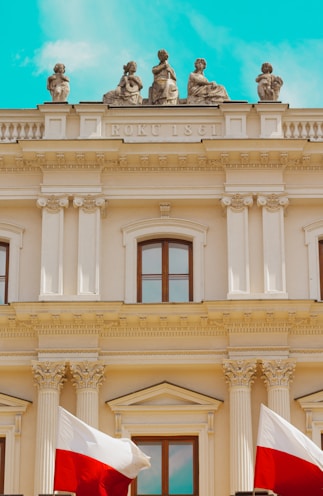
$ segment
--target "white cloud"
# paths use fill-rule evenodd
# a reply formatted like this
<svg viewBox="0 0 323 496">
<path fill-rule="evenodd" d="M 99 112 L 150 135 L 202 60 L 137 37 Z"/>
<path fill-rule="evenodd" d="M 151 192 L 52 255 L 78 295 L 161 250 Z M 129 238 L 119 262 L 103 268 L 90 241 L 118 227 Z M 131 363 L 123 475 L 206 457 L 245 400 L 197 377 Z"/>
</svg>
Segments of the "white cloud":
<svg viewBox="0 0 323 496">
<path fill-rule="evenodd" d="M 36 72 L 37 74 L 51 70 L 56 62 L 63 62 L 68 69 L 69 74 L 81 69 L 82 70 L 95 67 L 99 64 L 102 56 L 102 50 L 97 44 L 93 44 L 83 41 L 58 40 L 54 42 L 48 42 L 35 52 L 33 62 L 36 67 Z"/>
</svg>

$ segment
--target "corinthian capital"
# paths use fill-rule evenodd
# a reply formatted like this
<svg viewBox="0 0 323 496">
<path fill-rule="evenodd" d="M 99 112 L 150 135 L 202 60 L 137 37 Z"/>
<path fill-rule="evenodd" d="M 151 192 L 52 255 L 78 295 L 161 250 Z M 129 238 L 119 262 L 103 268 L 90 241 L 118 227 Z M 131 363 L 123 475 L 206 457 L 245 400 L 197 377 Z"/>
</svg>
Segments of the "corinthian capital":
<svg viewBox="0 0 323 496">
<path fill-rule="evenodd" d="M 253 199 L 251 195 L 243 195 L 239 193 L 237 193 L 237 194 L 224 196 L 221 200 L 221 204 L 222 206 L 227 208 L 227 207 L 231 208 L 231 210 L 238 212 L 243 210 L 244 208 L 252 206 L 253 202 Z"/>
<path fill-rule="evenodd" d="M 278 386 L 288 387 L 293 378 L 293 374 L 295 369 L 296 364 L 295 360 L 291 359 L 285 359 L 281 360 L 262 360 L 262 369 L 263 373 L 262 378 L 266 384 L 267 388 Z"/>
<path fill-rule="evenodd" d="M 73 377 L 72 380 L 74 386 L 78 389 L 93 389 L 97 390 L 102 384 L 104 380 L 104 371 L 105 367 L 102 362 L 90 362 L 87 361 L 83 362 L 75 362 L 70 364 L 70 369 Z"/>
<path fill-rule="evenodd" d="M 60 390 L 66 380 L 65 375 L 65 363 L 61 362 L 41 362 L 33 361 L 32 364 L 35 385 L 40 389 L 47 389 Z"/>
<path fill-rule="evenodd" d="M 245 387 L 250 387 L 254 381 L 256 372 L 257 364 L 256 360 L 226 360 L 223 362 L 223 366 L 226 382 L 232 387 L 236 386 Z"/>
</svg>

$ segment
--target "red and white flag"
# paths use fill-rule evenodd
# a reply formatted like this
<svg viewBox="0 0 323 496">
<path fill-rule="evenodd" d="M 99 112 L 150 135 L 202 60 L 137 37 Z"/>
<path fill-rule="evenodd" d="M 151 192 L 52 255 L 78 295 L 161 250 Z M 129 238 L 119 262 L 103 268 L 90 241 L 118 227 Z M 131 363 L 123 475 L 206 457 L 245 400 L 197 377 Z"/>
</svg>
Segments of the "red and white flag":
<svg viewBox="0 0 323 496">
<path fill-rule="evenodd" d="M 141 470 L 150 467 L 149 457 L 142 452 L 129 438 L 117 439 L 109 436 L 86 424 L 62 408 L 58 406 L 58 431 L 56 451 L 54 483 L 54 491 L 74 492 L 78 496 L 127 496 L 128 486 Z"/>
<path fill-rule="evenodd" d="M 262 404 L 261 406 L 256 456 L 254 488 L 270 490 L 282 496 L 323 496 L 323 452 L 304 434 L 280 416 Z"/>
</svg>

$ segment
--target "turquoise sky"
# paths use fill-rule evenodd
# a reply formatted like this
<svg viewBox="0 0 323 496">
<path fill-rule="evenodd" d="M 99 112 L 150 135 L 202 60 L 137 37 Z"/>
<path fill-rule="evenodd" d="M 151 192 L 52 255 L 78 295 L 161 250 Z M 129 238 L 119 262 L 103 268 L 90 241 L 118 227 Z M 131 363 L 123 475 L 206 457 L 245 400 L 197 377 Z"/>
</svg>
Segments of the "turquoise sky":
<svg viewBox="0 0 323 496">
<path fill-rule="evenodd" d="M 101 101 L 104 93 L 116 87 L 123 72 L 123 65 L 131 59 L 137 62 L 137 73 L 143 80 L 142 96 L 147 98 L 152 79 L 151 67 L 157 63 L 157 49 L 164 48 L 169 52 L 169 61 L 175 70 L 181 98 L 187 98 L 186 86 L 189 74 L 194 68 L 194 61 L 198 56 L 207 59 L 206 77 L 225 86 L 232 100 L 246 100 L 251 103 L 258 101 L 255 79 L 264 61 L 272 62 L 275 74 L 281 76 L 284 82 L 280 95 L 282 101 L 293 107 L 323 107 L 323 0 L 246 1 L 182 0 L 53 0 L 0 0 L 0 33 L 2 70 L 0 86 L 0 108 L 33 108 L 51 99 L 46 87 L 46 81 L 56 62 L 63 62 L 71 82 L 70 103 L 85 101 Z"/>
</svg>

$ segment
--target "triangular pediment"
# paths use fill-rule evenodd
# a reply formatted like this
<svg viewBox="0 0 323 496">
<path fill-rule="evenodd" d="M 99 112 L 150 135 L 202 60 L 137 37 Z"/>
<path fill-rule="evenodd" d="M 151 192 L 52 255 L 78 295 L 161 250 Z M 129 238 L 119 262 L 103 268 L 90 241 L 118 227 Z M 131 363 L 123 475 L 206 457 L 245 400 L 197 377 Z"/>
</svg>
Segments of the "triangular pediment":
<svg viewBox="0 0 323 496">
<path fill-rule="evenodd" d="M 162 382 L 162 383 L 143 389 L 109 401 L 107 403 L 113 411 L 133 407 L 151 407 L 161 408 L 166 407 L 192 407 L 203 408 L 207 407 L 211 410 L 216 410 L 222 403 L 222 401 L 212 397 L 166 382 Z"/>
<path fill-rule="evenodd" d="M 17 412 L 15 413 L 21 412 L 21 413 L 25 412 L 27 408 L 31 403 L 30 401 L 21 399 L 16 397 L 12 396 L 2 393 L 0 393 L 0 412 Z"/>
<path fill-rule="evenodd" d="M 311 394 L 297 398 L 297 400 L 303 408 L 323 408 L 323 390 L 312 393 Z"/>
</svg>

